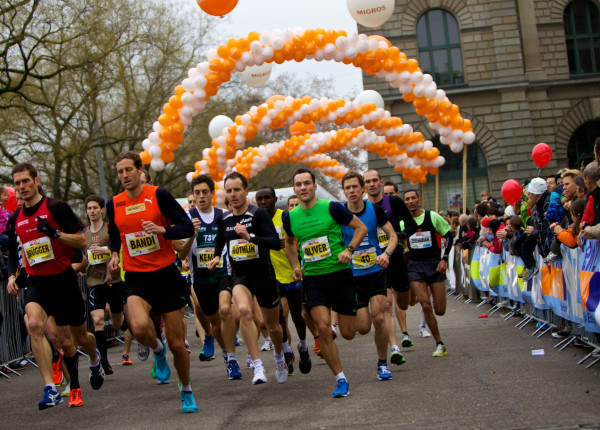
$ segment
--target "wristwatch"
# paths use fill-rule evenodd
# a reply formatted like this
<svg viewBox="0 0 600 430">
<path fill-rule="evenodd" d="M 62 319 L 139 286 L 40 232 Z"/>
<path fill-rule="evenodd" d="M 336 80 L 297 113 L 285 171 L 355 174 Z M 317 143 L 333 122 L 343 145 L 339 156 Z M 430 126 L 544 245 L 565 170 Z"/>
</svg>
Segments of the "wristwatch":
<svg viewBox="0 0 600 430">
<path fill-rule="evenodd" d="M 391 252 L 388 250 L 383 251 L 390 257 L 392 256 L 392 252 Z"/>
<path fill-rule="evenodd" d="M 347 248 L 348 249 L 353 253 L 356 249 L 357 248 L 352 247 L 354 246 L 348 245 Z"/>
<path fill-rule="evenodd" d="M 55 239 L 59 239 L 61 236 L 61 232 L 58 230 L 56 230 L 55 237 Z"/>
</svg>

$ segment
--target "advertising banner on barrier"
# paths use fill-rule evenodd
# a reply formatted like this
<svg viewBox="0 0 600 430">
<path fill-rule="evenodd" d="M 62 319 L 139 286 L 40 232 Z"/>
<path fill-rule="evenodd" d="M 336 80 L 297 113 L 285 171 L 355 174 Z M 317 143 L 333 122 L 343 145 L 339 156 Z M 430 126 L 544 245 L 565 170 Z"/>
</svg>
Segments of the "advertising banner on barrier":
<svg viewBox="0 0 600 430">
<path fill-rule="evenodd" d="M 577 262 L 578 276 L 575 277 L 579 282 L 582 304 L 582 310 L 584 319 L 585 329 L 591 332 L 600 333 L 600 327 L 594 318 L 594 314 L 600 300 L 600 241 L 596 240 L 587 240 L 582 251 L 579 251 Z"/>
<path fill-rule="evenodd" d="M 545 301 L 549 304 L 556 315 L 579 324 L 583 324 L 583 311 L 579 286 L 578 266 L 577 262 L 578 258 L 578 250 L 569 248 L 563 245 L 561 249 L 562 260 L 550 264 L 546 264 L 541 268 L 542 280 L 542 289 Z"/>
<path fill-rule="evenodd" d="M 482 283 L 480 276 L 481 271 L 480 270 L 480 261 L 482 252 L 480 246 L 475 246 L 473 252 L 470 268 L 471 283 L 479 290 L 485 292 L 489 291 L 488 287 Z"/>
<path fill-rule="evenodd" d="M 523 303 L 524 301 L 522 294 L 523 289 L 525 288 L 522 279 L 517 276 L 524 268 L 524 264 L 521 258 L 513 255 L 503 250 L 503 255 L 506 262 L 506 269 L 507 291 L 508 298 L 511 300 Z"/>
</svg>

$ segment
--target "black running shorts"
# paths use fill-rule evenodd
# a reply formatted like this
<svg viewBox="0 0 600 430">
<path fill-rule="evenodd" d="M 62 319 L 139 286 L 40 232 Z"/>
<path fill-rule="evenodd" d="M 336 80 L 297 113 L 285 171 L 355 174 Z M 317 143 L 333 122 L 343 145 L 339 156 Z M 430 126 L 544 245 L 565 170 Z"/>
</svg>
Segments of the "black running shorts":
<svg viewBox="0 0 600 430">
<path fill-rule="evenodd" d="M 110 308 L 110 312 L 115 314 L 122 313 L 124 309 L 123 284 L 122 282 L 112 283 L 112 286 L 108 286 L 104 284 L 101 284 L 91 287 L 89 293 L 88 300 L 91 310 L 104 310 L 108 301 Z"/>
<path fill-rule="evenodd" d="M 354 277 L 357 288 L 357 309 L 367 307 L 371 298 L 377 295 L 387 296 L 386 279 L 386 270 L 380 270 L 376 272 L 366 275 Z"/>
<path fill-rule="evenodd" d="M 408 276 L 408 271 L 407 264 L 404 252 L 394 252 L 390 258 L 389 264 L 386 269 L 387 287 L 399 292 L 408 292 L 410 289 L 410 282 Z"/>
<path fill-rule="evenodd" d="M 351 269 L 344 269 L 333 273 L 318 275 L 308 275 L 304 277 L 303 284 L 307 302 L 306 305 L 308 312 L 313 307 L 318 305 L 330 308 L 343 315 L 356 315 L 357 303 L 356 290 L 356 286 Z"/>
<path fill-rule="evenodd" d="M 182 277 L 178 269 L 173 263 L 163 268 L 149 272 L 126 272 L 124 292 L 125 297 L 134 296 L 138 296 L 150 304 L 152 310 L 158 314 L 166 313 L 178 310 L 185 307 L 190 290 L 186 282 Z"/>
<path fill-rule="evenodd" d="M 272 309 L 278 306 L 280 302 L 278 287 L 274 277 L 260 277 L 238 276 L 233 278 L 231 283 L 232 287 L 232 291 L 237 285 L 244 285 L 250 292 L 254 296 L 255 296 L 260 307 L 267 309 Z"/>
<path fill-rule="evenodd" d="M 203 312 L 207 316 L 211 316 L 218 312 L 219 308 L 219 296 L 222 291 L 227 291 L 230 295 L 232 291 L 230 282 L 231 280 L 229 276 L 225 276 L 214 283 L 210 283 L 194 282 L 193 287 Z"/>
<path fill-rule="evenodd" d="M 441 259 L 431 259 L 429 260 L 416 261 L 412 260 L 408 260 L 408 276 L 411 282 L 414 281 L 426 283 L 427 285 L 431 285 L 435 283 L 444 283 L 447 277 L 436 270 L 436 269 Z"/>
</svg>

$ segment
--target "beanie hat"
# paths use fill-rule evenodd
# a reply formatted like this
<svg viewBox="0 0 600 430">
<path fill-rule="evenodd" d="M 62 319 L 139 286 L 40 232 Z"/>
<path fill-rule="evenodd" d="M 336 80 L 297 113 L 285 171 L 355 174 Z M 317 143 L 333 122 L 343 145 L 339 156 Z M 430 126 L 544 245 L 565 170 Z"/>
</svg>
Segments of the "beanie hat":
<svg viewBox="0 0 600 430">
<path fill-rule="evenodd" d="M 496 233 L 498 229 L 501 225 L 502 224 L 500 220 L 498 219 L 494 219 L 490 221 L 490 228 L 494 234 Z"/>
<path fill-rule="evenodd" d="M 545 180 L 541 178 L 537 177 L 537 178 L 532 179 L 528 186 L 528 192 L 529 192 L 536 195 L 540 195 L 547 191 L 547 185 Z"/>
<path fill-rule="evenodd" d="M 482 219 L 481 224 L 484 228 L 489 228 L 490 226 L 490 221 L 491 221 L 489 217 L 486 217 Z"/>
</svg>

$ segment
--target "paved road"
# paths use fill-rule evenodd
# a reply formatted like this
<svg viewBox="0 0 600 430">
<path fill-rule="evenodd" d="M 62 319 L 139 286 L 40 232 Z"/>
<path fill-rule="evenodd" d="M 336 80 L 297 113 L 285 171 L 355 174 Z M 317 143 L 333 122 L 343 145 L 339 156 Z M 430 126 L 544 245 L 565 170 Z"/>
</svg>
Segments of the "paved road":
<svg viewBox="0 0 600 430">
<path fill-rule="evenodd" d="M 227 381 L 221 359 L 206 363 L 198 362 L 199 344 L 190 325 L 189 330 L 194 350 L 192 356 L 192 377 L 196 400 L 201 412 L 182 416 L 176 382 L 158 387 L 149 376 L 151 361 L 141 362 L 133 357 L 134 365 L 129 367 L 115 366 L 115 373 L 107 378 L 102 390 L 92 391 L 86 379 L 88 372 L 81 369 L 84 408 L 70 409 L 65 405 L 38 412 L 37 403 L 41 397 L 41 378 L 34 367 L 24 369 L 23 376 L 0 380 L 0 428 L 62 428 L 66 427 L 115 429 L 182 428 L 231 429 L 251 428 L 355 429 L 441 428 L 600 428 L 600 364 L 590 370 L 576 364 L 586 351 L 571 346 L 561 352 L 553 348 L 556 342 L 548 335 L 540 339 L 531 336 L 534 327 L 518 330 L 513 327 L 517 320 L 503 321 L 499 312 L 483 320 L 477 317 L 487 310 L 450 299 L 447 313 L 440 322 L 443 338 L 449 350 L 447 357 L 433 359 L 434 340 L 414 337 L 415 346 L 404 351 L 408 362 L 400 367 L 392 367 L 393 381 L 378 382 L 376 378 L 376 357 L 372 334 L 358 337 L 351 341 L 338 341 L 343 364 L 350 383 L 350 396 L 343 399 L 330 398 L 335 380 L 324 362 L 313 356 L 313 370 L 305 376 L 298 372 L 284 385 L 276 384 L 271 352 L 261 352 L 270 382 L 259 386 L 251 386 L 252 371 L 243 368 L 244 378 L 240 381 Z M 419 317 L 417 307 L 409 310 L 409 327 L 416 336 Z M 120 363 L 120 348 L 116 347 L 109 351 L 112 363 Z M 244 362 L 246 351 L 243 346 L 237 350 L 240 362 Z M 532 356 L 533 349 L 544 349 L 545 356 Z M 81 359 L 80 368 L 85 369 L 86 359 Z"/>
</svg>

